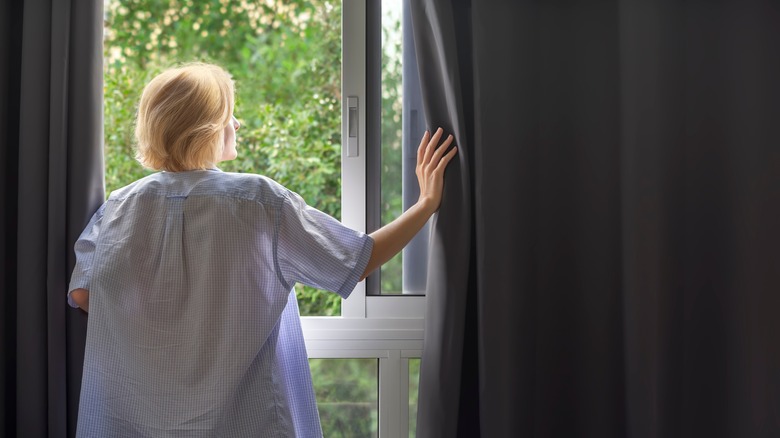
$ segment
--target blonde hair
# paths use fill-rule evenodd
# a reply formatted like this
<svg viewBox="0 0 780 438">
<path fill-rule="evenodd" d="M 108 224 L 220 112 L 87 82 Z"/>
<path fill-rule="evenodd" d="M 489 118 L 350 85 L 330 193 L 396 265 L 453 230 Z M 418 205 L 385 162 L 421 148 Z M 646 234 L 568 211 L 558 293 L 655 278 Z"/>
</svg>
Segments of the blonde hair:
<svg viewBox="0 0 780 438">
<path fill-rule="evenodd" d="M 211 64 L 193 63 L 165 71 L 150 81 L 143 90 L 138 109 L 135 132 L 137 143 L 136 159 L 145 167 L 155 170 L 179 171 L 210 168 L 220 159 L 224 145 L 224 129 L 231 120 L 234 103 L 234 86 L 230 75 L 220 67 Z"/>
</svg>

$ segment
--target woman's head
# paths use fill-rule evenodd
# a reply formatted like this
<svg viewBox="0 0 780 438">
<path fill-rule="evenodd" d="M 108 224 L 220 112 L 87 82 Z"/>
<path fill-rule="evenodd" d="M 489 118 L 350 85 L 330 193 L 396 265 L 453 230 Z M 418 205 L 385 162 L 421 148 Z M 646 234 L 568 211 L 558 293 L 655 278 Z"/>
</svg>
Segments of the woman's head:
<svg viewBox="0 0 780 438">
<path fill-rule="evenodd" d="M 136 123 L 137 159 L 146 167 L 156 170 L 179 171 L 210 168 L 219 161 L 235 158 L 235 137 L 232 129 L 238 129 L 238 125 L 233 117 L 234 95 L 233 81 L 228 73 L 218 66 L 207 64 L 195 63 L 168 70 L 155 77 L 145 88 L 141 96 Z"/>
</svg>

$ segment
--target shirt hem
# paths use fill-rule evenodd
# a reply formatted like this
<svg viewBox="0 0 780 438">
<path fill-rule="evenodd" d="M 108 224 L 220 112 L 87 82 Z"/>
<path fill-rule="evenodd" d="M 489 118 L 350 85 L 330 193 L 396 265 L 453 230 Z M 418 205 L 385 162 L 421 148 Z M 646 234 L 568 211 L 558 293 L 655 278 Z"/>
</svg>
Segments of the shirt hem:
<svg viewBox="0 0 780 438">
<path fill-rule="evenodd" d="M 361 277 L 367 266 L 371 256 L 374 243 L 374 239 L 369 236 L 367 234 L 355 266 L 347 278 L 336 293 L 346 300 L 351 294 Z"/>
</svg>

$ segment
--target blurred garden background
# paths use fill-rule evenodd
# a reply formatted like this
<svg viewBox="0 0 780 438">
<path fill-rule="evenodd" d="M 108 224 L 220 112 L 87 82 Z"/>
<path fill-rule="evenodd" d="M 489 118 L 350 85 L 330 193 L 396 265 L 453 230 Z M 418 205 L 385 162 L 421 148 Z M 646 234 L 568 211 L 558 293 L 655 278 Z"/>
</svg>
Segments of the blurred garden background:
<svg viewBox="0 0 780 438">
<path fill-rule="evenodd" d="M 105 182 L 108 193 L 150 173 L 134 160 L 134 122 L 139 96 L 145 84 L 161 70 L 187 62 L 201 61 L 219 64 L 231 73 L 237 85 L 235 114 L 242 126 L 237 135 L 238 159 L 219 164 L 223 171 L 257 173 L 269 176 L 302 196 L 311 205 L 335 217 L 341 218 L 340 184 L 341 134 L 341 2 L 325 0 L 257 0 L 105 0 L 104 52 Z M 377 436 L 377 361 L 373 359 L 312 359 L 311 364 L 325 436 Z M 383 18 L 382 134 L 382 212 L 384 224 L 401 214 L 401 41 L 400 15 Z M 299 285 L 295 286 L 302 315 L 339 315 L 341 302 L 339 295 Z M 401 291 L 400 255 L 382 269 L 382 291 Z M 416 407 L 416 390 L 409 401 Z M 409 378 L 416 385 L 416 375 Z"/>
</svg>

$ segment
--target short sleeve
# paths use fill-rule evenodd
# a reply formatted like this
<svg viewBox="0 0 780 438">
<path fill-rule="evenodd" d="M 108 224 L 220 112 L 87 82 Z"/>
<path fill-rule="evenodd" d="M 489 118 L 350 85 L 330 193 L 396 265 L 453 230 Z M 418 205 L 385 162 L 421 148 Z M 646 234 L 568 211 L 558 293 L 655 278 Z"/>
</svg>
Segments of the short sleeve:
<svg viewBox="0 0 780 438">
<path fill-rule="evenodd" d="M 76 263 L 72 274 L 68 291 L 68 302 L 71 307 L 79 307 L 71 298 L 70 294 L 73 290 L 81 288 L 90 290 L 91 277 L 97 239 L 99 234 L 105 207 L 105 202 L 93 216 L 76 242 L 74 247 L 76 258 Z"/>
<path fill-rule="evenodd" d="M 348 297 L 364 272 L 369 260 L 374 243 L 372 238 L 361 232 L 350 229 L 329 215 L 307 205 L 299 195 L 289 192 L 282 203 L 277 221 L 275 241 L 277 267 L 281 281 L 289 288 L 295 283 L 299 283 L 336 292 L 344 298 Z"/>
</svg>

